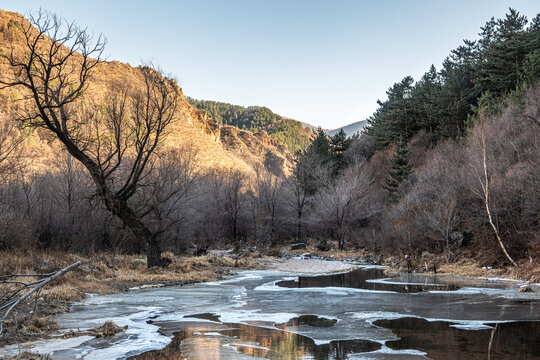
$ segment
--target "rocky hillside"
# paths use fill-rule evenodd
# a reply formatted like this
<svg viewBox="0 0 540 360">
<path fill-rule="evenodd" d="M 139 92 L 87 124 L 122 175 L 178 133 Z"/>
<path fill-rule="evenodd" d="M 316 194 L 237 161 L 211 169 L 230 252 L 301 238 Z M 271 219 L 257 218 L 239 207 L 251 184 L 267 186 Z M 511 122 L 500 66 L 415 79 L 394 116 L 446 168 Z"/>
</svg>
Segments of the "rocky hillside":
<svg viewBox="0 0 540 360">
<path fill-rule="evenodd" d="M 198 109 L 188 103 L 179 88 L 180 104 L 177 116 L 178 120 L 172 127 L 165 146 L 174 149 L 190 147 L 197 153 L 199 166 L 204 170 L 219 168 L 233 168 L 251 172 L 254 166 L 262 163 L 271 167 L 274 173 L 289 173 L 292 162 L 292 156 L 286 148 L 263 133 L 258 134 L 228 126 L 220 126 L 207 115 L 206 111 Z M 84 102 L 100 104 L 113 90 L 114 86 L 139 86 L 143 84 L 141 69 L 124 63 L 113 61 L 99 63 L 94 70 L 93 77 L 84 97 Z M 0 51 L 24 51 L 25 46 L 19 28 L 29 22 L 19 14 L 0 10 Z M 37 130 L 25 142 L 23 146 L 35 169 L 44 168 L 55 157 L 59 150 L 57 141 L 47 137 L 45 132 Z M 20 116 L 26 105 L 21 93 L 11 88 L 0 90 L 0 122 L 12 121 Z M 8 76 L 10 72 L 9 65 L 4 61 L 0 61 L 0 76 Z"/>
<path fill-rule="evenodd" d="M 306 149 L 314 136 L 312 129 L 299 121 L 276 114 L 266 107 L 254 106 L 245 107 L 226 103 L 207 100 L 199 100 L 187 97 L 188 102 L 200 109 L 206 110 L 209 116 L 221 125 L 231 125 L 241 129 L 255 132 L 264 131 L 273 139 L 277 140 L 284 144 L 290 152 L 302 151 Z"/>
</svg>

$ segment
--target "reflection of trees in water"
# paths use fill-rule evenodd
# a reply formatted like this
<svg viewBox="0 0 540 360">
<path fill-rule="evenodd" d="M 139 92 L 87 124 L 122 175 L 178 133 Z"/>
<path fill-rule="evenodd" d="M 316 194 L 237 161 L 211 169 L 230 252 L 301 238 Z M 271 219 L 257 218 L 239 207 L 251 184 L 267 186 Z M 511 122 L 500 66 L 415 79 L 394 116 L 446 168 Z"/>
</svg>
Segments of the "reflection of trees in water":
<svg viewBox="0 0 540 360">
<path fill-rule="evenodd" d="M 488 347 L 488 353 L 487 360 L 491 360 L 491 353 L 493 342 L 494 336 L 497 330 L 499 324 L 495 324 L 495 325 L 492 330 Z"/>
<path fill-rule="evenodd" d="M 224 344 L 230 344 L 243 354 L 255 357 L 263 357 L 271 359 L 290 360 L 304 358 L 310 356 L 315 359 L 325 360 L 329 359 L 342 360 L 347 359 L 347 354 L 378 350 L 381 344 L 364 340 L 356 340 L 334 341 L 328 344 L 316 345 L 313 340 L 308 337 L 276 329 L 259 327 L 241 324 L 225 324 L 231 329 L 215 331 L 228 337 L 221 339 L 211 336 L 200 335 L 205 332 L 194 328 L 176 333 L 171 343 L 164 350 L 152 351 L 130 358 L 139 360 L 162 359 L 184 359 L 182 352 L 192 360 L 203 359 L 221 359 L 220 352 Z"/>
<path fill-rule="evenodd" d="M 435 360 L 440 359 L 456 360 L 469 359 L 540 359 L 540 322 L 536 321 L 487 324 L 494 327 L 490 329 L 469 330 L 452 327 L 450 322 L 438 321 L 429 321 L 417 318 L 402 318 L 393 320 L 378 320 L 374 322 L 375 325 L 384 327 L 389 329 L 398 336 L 400 340 L 386 342 L 387 346 L 395 350 L 408 349 L 414 349 L 426 352 L 428 357 Z"/>
</svg>

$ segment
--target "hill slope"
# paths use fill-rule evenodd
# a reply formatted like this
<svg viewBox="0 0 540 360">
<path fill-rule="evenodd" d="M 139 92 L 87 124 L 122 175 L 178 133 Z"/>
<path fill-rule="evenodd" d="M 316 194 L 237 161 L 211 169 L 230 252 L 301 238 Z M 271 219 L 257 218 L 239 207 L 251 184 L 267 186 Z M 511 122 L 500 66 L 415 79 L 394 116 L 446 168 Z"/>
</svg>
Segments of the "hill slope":
<svg viewBox="0 0 540 360">
<path fill-rule="evenodd" d="M 274 113 L 269 108 L 258 106 L 252 106 L 246 107 L 220 102 L 205 100 L 199 100 L 186 97 L 187 101 L 197 108 L 202 109 L 207 111 L 208 115 L 220 125 L 230 125 L 235 126 L 241 129 L 257 132 L 262 130 L 266 131 L 271 138 L 279 141 L 286 145 L 291 152 L 295 152 L 299 150 L 304 150 L 309 144 L 312 137 L 313 133 L 309 128 L 304 127 L 302 123 L 296 120 L 283 117 Z"/>
<path fill-rule="evenodd" d="M 279 173 L 289 173 L 292 162 L 292 155 L 287 149 L 263 134 L 256 134 L 230 127 L 224 128 L 207 116 L 205 111 L 193 107 L 184 97 L 181 88 L 180 93 L 178 116 L 180 120 L 173 124 L 165 146 L 171 148 L 191 147 L 197 154 L 199 166 L 203 169 L 226 168 L 234 168 L 250 172 L 256 164 L 264 163 L 269 159 L 273 159 L 272 164 L 278 167 L 272 171 Z M 128 64 L 112 61 L 99 63 L 95 69 L 91 83 L 85 93 L 85 101 L 101 103 L 115 84 L 134 86 L 143 85 L 143 77 L 140 68 L 133 67 Z M 1 48 L 8 49 L 12 47 L 17 51 L 24 51 L 25 46 L 17 28 L 29 22 L 20 14 L 0 10 L 0 40 Z M 46 133 L 38 130 L 26 141 L 25 148 L 32 153 L 31 159 L 36 168 L 46 168 L 49 161 L 57 156 L 59 149 L 58 141 L 46 138 Z M 0 123 L 11 121 L 19 116 L 25 105 L 25 101 L 13 101 L 21 99 L 21 95 L 14 89 L 0 90 Z M 9 74 L 9 65 L 4 61 L 0 61 L 0 77 Z M 234 145 L 227 141 L 233 135 L 238 140 Z M 222 130 L 228 135 L 223 137 Z"/>
</svg>

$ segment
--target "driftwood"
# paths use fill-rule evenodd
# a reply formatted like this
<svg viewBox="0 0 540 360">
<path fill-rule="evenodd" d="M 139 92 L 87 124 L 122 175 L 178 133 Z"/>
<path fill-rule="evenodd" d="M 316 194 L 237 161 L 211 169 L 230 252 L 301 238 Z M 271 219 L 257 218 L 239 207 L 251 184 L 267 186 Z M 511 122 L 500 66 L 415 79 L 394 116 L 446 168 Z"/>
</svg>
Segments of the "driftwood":
<svg viewBox="0 0 540 360">
<path fill-rule="evenodd" d="M 63 269 L 56 272 L 44 274 L 10 274 L 0 276 L 0 285 L 7 284 L 9 287 L 10 283 L 14 288 L 7 291 L 3 294 L 0 294 L 0 314 L 4 313 L 0 319 L 0 334 L 2 334 L 3 328 L 3 324 L 15 307 L 34 294 L 38 294 L 41 289 L 47 284 L 63 275 L 67 272 L 77 267 L 82 263 L 76 262 Z M 39 280 L 28 282 L 23 281 L 25 277 L 41 278 Z"/>
</svg>

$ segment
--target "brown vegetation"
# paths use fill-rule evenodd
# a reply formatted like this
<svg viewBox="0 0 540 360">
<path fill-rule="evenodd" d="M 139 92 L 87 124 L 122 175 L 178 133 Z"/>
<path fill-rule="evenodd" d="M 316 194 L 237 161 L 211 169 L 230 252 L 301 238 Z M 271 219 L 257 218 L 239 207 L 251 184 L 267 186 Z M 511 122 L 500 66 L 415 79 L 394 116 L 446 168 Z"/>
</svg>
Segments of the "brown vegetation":
<svg viewBox="0 0 540 360">
<path fill-rule="evenodd" d="M 178 285 L 219 279 L 226 275 L 234 268 L 250 268 L 261 266 L 259 262 L 249 257 L 233 258 L 224 256 L 220 257 L 209 255 L 194 257 L 184 256 L 180 257 L 167 252 L 162 255 L 171 262 L 167 268 L 147 268 L 145 255 L 115 255 L 107 253 L 99 254 L 90 257 L 64 252 L 0 252 L 0 274 L 19 273 L 44 273 L 61 268 L 68 264 L 81 261 L 81 265 L 74 270 L 55 280 L 38 294 L 41 299 L 36 304 L 36 298 L 32 297 L 20 305 L 15 316 L 7 319 L 1 339 L 0 346 L 22 339 L 28 340 L 45 336 L 57 330 L 57 325 L 47 316 L 60 312 L 67 311 L 71 303 L 82 299 L 88 294 L 107 294 L 147 285 L 154 286 Z"/>
</svg>

